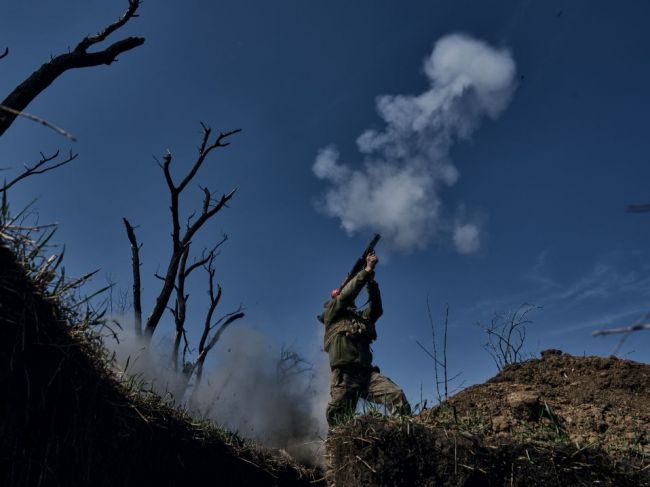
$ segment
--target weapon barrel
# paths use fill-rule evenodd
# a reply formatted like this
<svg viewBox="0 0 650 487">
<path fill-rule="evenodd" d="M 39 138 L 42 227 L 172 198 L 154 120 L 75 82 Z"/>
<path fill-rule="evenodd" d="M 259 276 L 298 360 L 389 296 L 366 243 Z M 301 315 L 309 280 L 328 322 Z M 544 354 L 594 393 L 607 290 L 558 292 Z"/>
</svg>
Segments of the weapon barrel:
<svg viewBox="0 0 650 487">
<path fill-rule="evenodd" d="M 346 277 L 340 287 L 341 290 L 357 273 L 363 269 L 366 263 L 366 257 L 372 252 L 373 252 L 375 247 L 381 238 L 381 234 L 375 234 L 364 251 L 360 258 L 358 258 L 351 270 Z"/>
<path fill-rule="evenodd" d="M 369 244 L 364 253 L 364 257 L 374 250 L 374 248 L 380 240 L 381 236 L 380 234 L 375 234 L 371 240 Z"/>
</svg>

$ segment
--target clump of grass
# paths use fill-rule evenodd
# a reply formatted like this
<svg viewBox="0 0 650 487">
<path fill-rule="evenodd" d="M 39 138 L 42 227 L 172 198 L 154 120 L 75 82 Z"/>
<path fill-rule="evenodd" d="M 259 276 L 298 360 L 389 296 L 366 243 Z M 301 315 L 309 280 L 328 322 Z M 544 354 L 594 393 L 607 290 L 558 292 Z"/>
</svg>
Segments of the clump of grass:
<svg viewBox="0 0 650 487">
<path fill-rule="evenodd" d="M 432 419 L 426 421 L 433 426 L 440 426 L 447 429 L 451 429 L 470 434 L 471 436 L 484 437 L 490 429 L 490 421 L 485 415 L 478 410 L 474 409 L 468 411 L 462 414 L 459 414 L 456 407 L 445 400 L 435 408 L 435 416 L 428 416 Z"/>
</svg>

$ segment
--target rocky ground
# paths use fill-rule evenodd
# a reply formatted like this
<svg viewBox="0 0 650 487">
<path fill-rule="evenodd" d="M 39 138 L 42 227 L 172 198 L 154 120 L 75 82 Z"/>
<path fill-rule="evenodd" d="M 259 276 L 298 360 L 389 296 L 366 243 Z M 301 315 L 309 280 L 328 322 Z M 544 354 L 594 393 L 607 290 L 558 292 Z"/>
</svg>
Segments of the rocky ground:
<svg viewBox="0 0 650 487">
<path fill-rule="evenodd" d="M 488 381 L 462 391 L 444 403 L 413 418 L 361 417 L 332 431 L 328 440 L 328 452 L 330 456 L 330 480 L 338 485 L 568 485 L 650 486 L 650 366 L 612 357 L 575 357 L 550 349 L 542 353 L 542 358 L 511 365 Z"/>
</svg>

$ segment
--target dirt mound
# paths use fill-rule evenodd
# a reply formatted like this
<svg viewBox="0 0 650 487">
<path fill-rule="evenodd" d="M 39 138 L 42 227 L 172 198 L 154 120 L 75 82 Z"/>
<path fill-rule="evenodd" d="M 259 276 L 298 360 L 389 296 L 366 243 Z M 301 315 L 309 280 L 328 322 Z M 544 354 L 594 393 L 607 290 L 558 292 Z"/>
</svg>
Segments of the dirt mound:
<svg viewBox="0 0 650 487">
<path fill-rule="evenodd" d="M 412 418 L 361 417 L 332 430 L 328 439 L 329 479 L 340 486 L 365 485 L 443 485 L 456 486 L 577 485 L 650 486 L 650 366 L 614 358 L 568 356 L 558 351 L 545 351 L 542 358 L 511 365 L 487 382 L 464 390 L 441 405 Z"/>
<path fill-rule="evenodd" d="M 148 485 L 312 485 L 319 472 L 304 468 L 289 459 L 274 455 L 208 423 L 201 423 L 164 403 L 157 396 L 139 393 L 116 380 L 109 368 L 103 350 L 86 329 L 70 320 L 72 315 L 63 311 L 62 303 L 47 297 L 47 292 L 37 288 L 7 249 L 0 245 L 0 381 L 3 389 L 0 399 L 0 486 L 53 485 L 95 485 L 99 486 Z"/>
<path fill-rule="evenodd" d="M 634 455 L 650 457 L 650 365 L 609 357 L 579 357 L 567 355 L 556 350 L 542 351 L 542 358 L 511 365 L 485 383 L 470 387 L 448 400 L 445 405 L 422 413 L 422 420 L 430 422 L 448 422 L 450 415 L 471 431 L 489 437 L 515 437 L 523 439 L 554 440 L 570 441 L 581 446 L 598 445 L 613 455 Z"/>
</svg>

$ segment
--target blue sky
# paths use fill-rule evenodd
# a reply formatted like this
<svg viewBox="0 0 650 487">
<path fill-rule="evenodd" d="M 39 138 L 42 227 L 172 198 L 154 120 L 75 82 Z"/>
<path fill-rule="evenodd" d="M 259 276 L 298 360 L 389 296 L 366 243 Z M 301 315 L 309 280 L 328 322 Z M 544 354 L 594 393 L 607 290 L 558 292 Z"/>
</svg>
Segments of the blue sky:
<svg viewBox="0 0 650 487">
<path fill-rule="evenodd" d="M 208 162 L 196 181 L 221 194 L 238 187 L 233 203 L 203 233 L 194 246 L 208 245 L 225 233 L 231 235 L 216 265 L 224 291 L 224 313 L 243 303 L 247 310 L 246 324 L 268 336 L 274 344 L 290 344 L 312 357 L 322 333 L 314 316 L 372 234 L 372 224 L 350 235 L 322 207 L 332 182 L 317 178 L 312 169 L 320 150 L 334 145 L 350 171 L 364 172 L 364 155 L 357 149 L 357 138 L 367 130 L 384 131 L 388 125 L 376 110 L 381 95 L 417 96 L 432 88 L 423 65 L 440 39 L 459 33 L 512 60 L 514 67 L 508 99 L 493 117 L 480 116 L 470 136 L 452 141 L 444 158 L 459 174 L 453 184 L 434 183 L 440 218 L 425 221 L 429 236 L 424 247 L 380 244 L 378 277 L 386 304 L 374 350 L 377 364 L 418 402 L 422 383 L 424 396 L 432 397 L 432 363 L 414 342 L 430 343 L 426 304 L 429 296 L 434 317 L 441 323 L 446 302 L 450 305 L 449 358 L 451 372 L 462 371 L 467 384 L 483 381 L 496 372 L 489 356 L 481 347 L 484 337 L 476 324 L 528 301 L 544 308 L 533 314 L 526 345 L 531 354 L 552 346 L 574 354 L 610 354 L 619 338 L 594 339 L 590 332 L 598 327 L 631 325 L 650 307 L 650 215 L 625 213 L 626 204 L 650 201 L 650 141 L 647 119 L 650 108 L 648 2 L 561 1 L 437 2 L 432 1 L 280 2 L 144 2 L 139 15 L 115 36 L 143 35 L 147 42 L 112 65 L 65 73 L 27 109 L 73 132 L 79 141 L 73 144 L 39 125 L 19 119 L 0 140 L 1 166 L 17 168 L 44 152 L 71 148 L 81 156 L 68 167 L 24 182 L 9 194 L 16 209 L 35 198 L 41 222 L 59 221 L 58 242 L 66 246 L 67 273 L 78 275 L 101 267 L 97 288 L 108 275 L 122 290 L 130 287 L 130 252 L 120 218 L 129 217 L 143 245 L 144 313 L 149 310 L 159 284 L 151 276 L 164 263 L 170 247 L 167 188 L 154 158 L 171 149 L 177 176 L 192 160 L 200 138 L 200 120 L 217 130 L 244 129 Z M 42 63 L 119 16 L 127 2 L 25 0 L 3 4 L 0 20 L 0 48 L 10 47 L 10 55 L 0 62 L 0 88 L 5 94 Z M 453 228 L 458 222 L 476 225 L 481 239 L 463 254 L 453 242 Z M 650 362 L 650 333 L 630 337 L 619 355 Z M 191 283 L 194 322 L 202 322 L 203 276 Z M 196 186 L 188 190 L 185 211 L 200 203 L 201 193 Z M 170 315 L 164 328 L 171 333 Z"/>
</svg>

